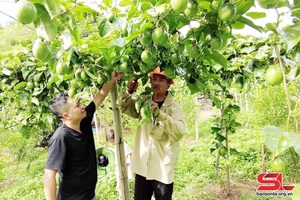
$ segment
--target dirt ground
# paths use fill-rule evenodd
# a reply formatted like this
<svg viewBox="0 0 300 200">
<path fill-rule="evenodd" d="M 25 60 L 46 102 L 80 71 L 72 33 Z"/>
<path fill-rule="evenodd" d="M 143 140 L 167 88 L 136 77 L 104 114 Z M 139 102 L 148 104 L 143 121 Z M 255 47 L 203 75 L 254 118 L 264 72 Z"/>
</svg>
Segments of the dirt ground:
<svg viewBox="0 0 300 200">
<path fill-rule="evenodd" d="M 221 185 L 217 183 L 213 185 L 206 186 L 203 190 L 206 191 L 207 196 L 210 196 L 210 198 L 218 199 L 223 200 L 237 200 L 241 199 L 241 196 L 248 196 L 249 198 L 254 196 L 256 191 L 257 186 L 257 182 L 255 181 L 251 181 L 247 182 L 244 182 L 236 184 L 231 184 L 230 188 L 228 190 L 225 185 Z"/>
</svg>

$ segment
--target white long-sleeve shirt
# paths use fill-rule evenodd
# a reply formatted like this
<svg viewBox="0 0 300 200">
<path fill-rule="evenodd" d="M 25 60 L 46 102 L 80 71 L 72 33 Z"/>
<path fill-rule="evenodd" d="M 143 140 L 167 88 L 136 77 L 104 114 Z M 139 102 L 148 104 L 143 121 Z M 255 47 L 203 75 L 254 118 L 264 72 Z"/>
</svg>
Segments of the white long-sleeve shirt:
<svg viewBox="0 0 300 200">
<path fill-rule="evenodd" d="M 174 183 L 175 171 L 175 166 L 178 160 L 179 154 L 179 141 L 183 136 L 186 130 L 183 113 L 180 105 L 175 101 L 169 92 L 160 110 L 160 113 L 153 123 L 138 125 L 135 137 L 131 166 L 132 172 L 140 175 L 146 177 L 147 180 L 156 180 L 166 184 Z M 151 98 L 149 95 L 144 95 L 134 99 L 129 93 L 125 92 L 118 98 L 118 104 L 121 108 L 122 112 L 134 118 L 140 118 L 140 116 L 136 109 L 135 104 L 138 101 Z"/>
</svg>

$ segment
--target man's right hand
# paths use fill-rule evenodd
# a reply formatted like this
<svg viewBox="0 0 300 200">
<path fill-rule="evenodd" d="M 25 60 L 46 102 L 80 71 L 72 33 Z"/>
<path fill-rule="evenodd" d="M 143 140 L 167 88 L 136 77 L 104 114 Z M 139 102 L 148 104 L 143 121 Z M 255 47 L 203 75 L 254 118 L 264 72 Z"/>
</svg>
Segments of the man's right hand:
<svg viewBox="0 0 300 200">
<path fill-rule="evenodd" d="M 127 87 L 127 91 L 131 94 L 136 91 L 136 90 L 138 86 L 138 79 L 135 78 L 133 79 L 129 81 L 128 80 Z"/>
</svg>

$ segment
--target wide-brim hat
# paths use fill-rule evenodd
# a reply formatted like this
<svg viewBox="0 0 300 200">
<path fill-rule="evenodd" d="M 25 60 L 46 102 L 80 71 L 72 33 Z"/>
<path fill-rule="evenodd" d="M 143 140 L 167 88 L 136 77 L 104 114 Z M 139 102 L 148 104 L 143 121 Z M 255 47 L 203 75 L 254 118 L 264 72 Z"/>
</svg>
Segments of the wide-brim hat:
<svg viewBox="0 0 300 200">
<path fill-rule="evenodd" d="M 166 76 L 165 71 L 161 71 L 160 67 L 158 66 L 156 66 L 153 72 L 150 72 L 150 76 L 153 78 L 154 75 L 159 75 L 164 76 L 167 80 L 168 78 L 168 80 L 170 84 L 174 84 L 174 81 Z"/>
</svg>

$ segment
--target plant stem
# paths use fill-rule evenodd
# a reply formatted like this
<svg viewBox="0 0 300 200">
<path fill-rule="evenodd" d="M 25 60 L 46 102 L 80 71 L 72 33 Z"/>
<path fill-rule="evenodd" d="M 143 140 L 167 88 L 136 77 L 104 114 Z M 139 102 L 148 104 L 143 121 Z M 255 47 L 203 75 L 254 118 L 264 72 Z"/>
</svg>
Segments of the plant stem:
<svg viewBox="0 0 300 200">
<path fill-rule="evenodd" d="M 279 61 L 279 65 L 281 69 L 283 76 L 283 81 L 286 97 L 287 104 L 288 108 L 288 114 L 286 127 L 287 131 L 289 128 L 289 124 L 292 111 L 291 107 L 291 103 L 290 102 L 288 89 L 287 85 L 287 81 L 286 80 L 284 67 L 282 61 L 279 50 L 277 46 L 278 45 L 274 45 L 274 50 L 275 48 L 276 55 Z"/>
<path fill-rule="evenodd" d="M 226 151 L 227 149 L 226 156 L 226 167 L 227 183 L 227 189 L 231 188 L 230 187 L 230 173 L 229 158 L 229 145 L 228 136 L 228 132 L 227 130 L 225 134 L 226 136 Z"/>
</svg>

